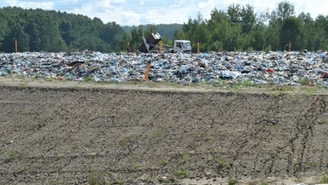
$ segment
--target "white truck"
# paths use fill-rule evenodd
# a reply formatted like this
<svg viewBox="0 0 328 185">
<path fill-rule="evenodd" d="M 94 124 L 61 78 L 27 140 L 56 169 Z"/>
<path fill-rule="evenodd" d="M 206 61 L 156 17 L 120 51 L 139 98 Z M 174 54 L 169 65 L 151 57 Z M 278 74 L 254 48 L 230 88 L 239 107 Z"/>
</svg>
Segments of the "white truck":
<svg viewBox="0 0 328 185">
<path fill-rule="evenodd" d="M 143 42 L 139 44 L 138 50 L 145 53 L 152 52 L 151 50 L 154 48 L 158 49 L 159 47 L 159 42 L 161 41 L 161 37 L 159 33 L 153 33 L 146 39 L 143 35 Z M 191 45 L 189 40 L 174 40 L 173 49 L 171 46 L 163 44 L 161 45 L 167 48 L 169 48 L 163 52 L 180 53 L 191 53 Z"/>
<path fill-rule="evenodd" d="M 174 43 L 173 50 L 171 50 L 171 52 L 178 53 L 191 53 L 191 45 L 189 40 L 174 40 Z"/>
</svg>

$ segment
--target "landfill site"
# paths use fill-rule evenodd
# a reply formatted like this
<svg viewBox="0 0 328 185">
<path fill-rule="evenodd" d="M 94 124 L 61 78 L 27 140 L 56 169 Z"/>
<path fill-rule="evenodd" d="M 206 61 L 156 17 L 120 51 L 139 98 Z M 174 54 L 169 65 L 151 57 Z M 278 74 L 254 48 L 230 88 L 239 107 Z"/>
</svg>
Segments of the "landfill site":
<svg viewBox="0 0 328 185">
<path fill-rule="evenodd" d="M 0 54 L 0 124 L 0 184 L 26 184 L 30 185 L 57 184 L 91 185 L 100 184 L 255 184 L 321 184 L 328 183 L 328 142 L 326 138 L 328 133 L 327 89 L 328 85 L 328 59 L 325 51 L 312 52 L 305 50 L 299 51 L 182 53 L 101 53 L 86 50 L 81 52 L 61 53 L 32 52 Z"/>
</svg>

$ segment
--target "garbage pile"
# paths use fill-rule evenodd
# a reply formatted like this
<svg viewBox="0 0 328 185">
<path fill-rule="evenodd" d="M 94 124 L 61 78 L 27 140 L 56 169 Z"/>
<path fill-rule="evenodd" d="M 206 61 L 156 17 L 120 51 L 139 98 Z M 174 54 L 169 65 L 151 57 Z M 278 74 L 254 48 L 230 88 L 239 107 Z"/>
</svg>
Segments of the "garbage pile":
<svg viewBox="0 0 328 185">
<path fill-rule="evenodd" d="M 326 57 L 326 52 L 309 52 L 305 51 L 293 52 L 223 52 L 192 54 L 170 53 L 160 54 L 148 53 L 144 54 L 128 53 L 106 53 L 83 51 L 84 52 L 63 53 L 26 52 L 24 53 L 9 53 L 0 54 L 0 76 L 22 76 L 40 78 L 50 78 L 79 81 L 86 80 L 91 80 L 97 82 L 116 82 L 143 81 L 144 79 L 148 61 L 151 61 L 151 68 L 149 76 L 150 81 L 158 82 L 189 83 L 215 83 L 219 81 L 239 82 L 242 84 L 266 84 L 289 85 L 303 85 L 304 81 L 308 81 L 309 84 L 314 85 L 319 84 L 328 85 L 328 57 Z"/>
</svg>

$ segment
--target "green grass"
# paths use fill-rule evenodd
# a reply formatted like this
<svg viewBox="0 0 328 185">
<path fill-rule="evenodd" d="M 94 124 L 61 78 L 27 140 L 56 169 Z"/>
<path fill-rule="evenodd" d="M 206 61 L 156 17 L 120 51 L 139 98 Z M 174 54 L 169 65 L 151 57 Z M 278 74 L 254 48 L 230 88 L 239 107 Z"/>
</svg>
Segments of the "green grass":
<svg viewBox="0 0 328 185">
<path fill-rule="evenodd" d="M 239 182 L 235 179 L 231 179 L 228 181 L 228 185 L 235 185 Z"/>
<path fill-rule="evenodd" d="M 205 160 L 206 164 L 212 161 L 213 161 L 213 156 L 209 155 L 211 156 L 208 156 Z"/>
<path fill-rule="evenodd" d="M 167 160 L 163 160 L 165 161 L 161 161 L 160 164 L 163 166 L 167 166 L 169 163 L 169 161 Z"/>
<path fill-rule="evenodd" d="M 276 155 L 276 151 L 272 150 L 270 150 L 267 152 L 268 154 L 269 155 L 272 157 Z"/>
<path fill-rule="evenodd" d="M 101 176 L 100 173 L 93 170 L 90 170 L 89 175 L 89 184 L 92 185 L 106 185 L 106 182 L 103 181 Z"/>
<path fill-rule="evenodd" d="M 260 185 L 268 185 L 268 183 L 266 182 L 261 182 Z"/>
<path fill-rule="evenodd" d="M 327 124 L 328 123 L 327 120 L 323 119 L 319 119 L 318 121 L 317 119 L 318 124 Z"/>
<path fill-rule="evenodd" d="M 152 88 L 160 87 L 160 84 L 150 83 L 149 84 L 148 82 L 147 87 Z"/>
<path fill-rule="evenodd" d="M 247 87 L 249 87 L 254 86 L 253 82 L 248 80 L 244 82 L 244 86 Z"/>
<path fill-rule="evenodd" d="M 314 167 L 318 166 L 318 163 L 317 163 L 313 161 L 308 161 L 307 164 L 309 167 Z"/>
<path fill-rule="evenodd" d="M 133 140 L 134 136 L 132 135 L 128 136 L 127 136 L 121 139 L 118 143 L 121 147 L 125 147 L 129 145 L 130 145 Z"/>
<path fill-rule="evenodd" d="M 51 78 L 46 78 L 45 81 L 48 82 L 52 82 L 54 80 Z"/>
<path fill-rule="evenodd" d="M 277 87 L 277 90 L 280 91 L 286 92 L 287 91 L 294 91 L 297 89 L 295 87 L 291 86 L 284 85 L 284 86 Z"/>
<path fill-rule="evenodd" d="M 184 170 L 179 170 L 175 172 L 175 175 L 179 178 L 187 178 L 189 175 L 188 171 Z"/>
<path fill-rule="evenodd" d="M 88 77 L 84 78 L 84 81 L 87 82 L 92 82 L 93 80 L 93 78 L 91 77 Z"/>
<path fill-rule="evenodd" d="M 90 159 L 95 159 L 97 155 L 96 153 L 89 153 L 88 155 L 87 153 L 87 158 Z"/>
<path fill-rule="evenodd" d="M 74 144 L 71 149 L 72 149 L 73 152 L 75 152 L 79 150 L 79 146 L 76 144 Z"/>
<path fill-rule="evenodd" d="M 16 151 L 12 151 L 11 153 L 10 151 L 9 158 L 11 160 L 12 160 L 16 159 L 18 154 L 17 153 Z"/>
<path fill-rule="evenodd" d="M 159 127 L 158 130 L 157 130 L 153 133 L 153 137 L 158 137 L 163 136 L 165 132 L 168 128 L 166 125 L 163 125 Z"/>
<path fill-rule="evenodd" d="M 57 181 L 55 180 L 50 180 L 49 183 L 51 185 L 56 185 L 57 183 Z"/>
<path fill-rule="evenodd" d="M 58 154 L 57 156 L 57 160 L 59 160 L 63 159 L 63 155 L 62 154 Z"/>
<path fill-rule="evenodd" d="M 135 163 L 137 164 L 133 164 L 133 169 L 137 170 L 138 169 L 142 168 L 144 166 L 141 164 Z"/>
<path fill-rule="evenodd" d="M 223 168 L 225 167 L 225 161 L 221 159 L 219 159 L 218 161 L 217 159 L 218 167 Z"/>
<path fill-rule="evenodd" d="M 202 139 L 204 139 L 204 141 L 208 142 L 206 141 L 210 141 L 214 140 L 214 137 L 213 136 L 206 136 Z"/>
<path fill-rule="evenodd" d="M 306 86 L 310 84 L 310 80 L 308 79 L 303 79 L 299 81 L 300 84 L 304 86 Z"/>
<path fill-rule="evenodd" d="M 173 127 L 174 124 L 172 120 L 169 120 L 168 125 L 169 123 L 169 127 Z"/>
<path fill-rule="evenodd" d="M 304 179 L 301 175 L 296 175 L 296 177 L 295 182 L 297 183 L 301 183 L 305 180 Z"/>
<path fill-rule="evenodd" d="M 182 156 L 184 164 L 185 162 L 186 164 L 189 160 L 189 154 L 186 152 L 184 152 Z"/>
<path fill-rule="evenodd" d="M 328 183 L 328 176 L 326 175 L 322 177 L 321 182 L 322 183 Z"/>
<path fill-rule="evenodd" d="M 281 86 L 272 84 L 266 85 L 253 84 L 253 82 L 248 80 L 244 81 L 236 82 L 232 82 L 228 80 L 215 79 L 209 82 L 204 82 L 197 84 L 192 84 L 187 87 L 184 85 L 176 83 L 164 82 L 166 83 L 144 82 L 140 81 L 140 82 L 113 83 L 105 82 L 90 82 L 93 81 L 92 77 L 86 77 L 83 82 L 78 82 L 79 85 L 75 85 L 76 83 L 72 82 L 71 86 L 76 89 L 85 88 L 92 88 L 89 86 L 97 86 L 94 88 L 103 88 L 111 86 L 119 87 L 122 86 L 124 87 L 128 85 L 134 88 L 158 88 L 167 91 L 174 90 L 180 88 L 187 88 L 196 90 L 200 90 L 206 92 L 213 91 L 232 92 L 240 94 L 259 93 L 263 93 L 274 97 L 278 97 L 282 95 L 285 95 L 290 93 L 302 95 L 309 96 L 320 93 L 324 94 L 328 94 L 327 87 L 320 85 L 314 85 L 310 87 L 307 86 L 308 80 L 304 79 L 298 82 L 304 86 Z M 23 77 L 15 76 L 17 77 L 12 77 L 17 86 L 25 87 L 33 85 L 33 81 L 37 82 L 40 80 L 33 78 L 27 77 Z M 53 79 L 53 83 L 60 84 L 70 83 L 70 80 L 62 81 Z M 7 80 L 1 83 L 5 85 L 11 83 Z M 45 79 L 44 82 L 48 80 L 51 81 L 50 79 Z"/>
</svg>

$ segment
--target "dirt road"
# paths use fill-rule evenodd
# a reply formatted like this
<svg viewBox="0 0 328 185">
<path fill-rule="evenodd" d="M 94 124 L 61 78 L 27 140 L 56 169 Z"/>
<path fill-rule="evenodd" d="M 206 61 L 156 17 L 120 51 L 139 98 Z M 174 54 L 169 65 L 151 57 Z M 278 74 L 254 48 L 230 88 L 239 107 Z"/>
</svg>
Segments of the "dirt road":
<svg viewBox="0 0 328 185">
<path fill-rule="evenodd" d="M 320 177 L 328 171 L 328 124 L 327 95 L 311 95 L 253 94 L 225 92 L 167 92 L 163 91 L 93 88 L 89 89 L 13 86 L 0 86 L 0 184 L 92 184 L 96 182 L 108 182 L 122 184 L 129 184 L 133 182 L 178 183 L 184 182 L 196 183 L 205 178 L 211 180 L 211 184 L 225 183 L 230 179 L 236 179 L 247 185 L 246 179 L 261 179 L 265 182 L 267 177 L 283 178 L 288 177 L 305 178 L 315 175 Z"/>
</svg>

